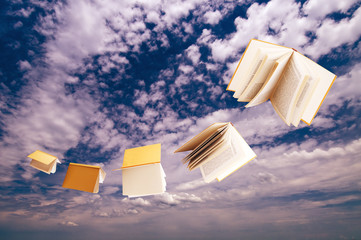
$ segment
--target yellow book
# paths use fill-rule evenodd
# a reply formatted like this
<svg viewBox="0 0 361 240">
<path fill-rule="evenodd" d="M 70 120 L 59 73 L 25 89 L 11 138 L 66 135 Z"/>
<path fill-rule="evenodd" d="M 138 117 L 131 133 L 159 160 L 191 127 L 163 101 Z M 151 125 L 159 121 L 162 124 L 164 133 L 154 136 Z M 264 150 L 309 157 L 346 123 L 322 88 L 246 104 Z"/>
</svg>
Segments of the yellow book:
<svg viewBox="0 0 361 240">
<path fill-rule="evenodd" d="M 122 179 L 123 195 L 127 195 L 130 197 L 135 197 L 151 195 L 157 194 L 164 193 L 166 189 L 165 173 L 160 162 L 161 160 L 161 144 L 156 144 L 152 145 L 145 146 L 128 149 L 125 150 L 122 168 L 113 170 L 122 170 Z"/>
<path fill-rule="evenodd" d="M 297 127 L 300 121 L 310 125 L 337 76 L 298 52 L 294 49 L 254 39 L 252 39 L 249 43 L 226 89 L 234 92 L 233 97 L 238 99 L 241 102 L 250 102 L 245 107 L 250 107 L 255 106 L 264 102 L 270 100 L 276 112 L 287 125 L 293 125 Z"/>
<path fill-rule="evenodd" d="M 94 193 L 98 193 L 99 189 L 99 183 L 103 183 L 105 178 L 106 174 L 101 167 L 97 166 L 87 165 L 82 164 L 70 163 L 63 183 L 62 187 L 67 188 L 88 192 Z"/>
<path fill-rule="evenodd" d="M 149 164 L 160 163 L 161 159 L 161 144 L 152 144 L 154 145 L 150 145 L 139 147 L 128 149 L 125 150 L 124 154 L 124 158 L 122 168 L 126 168 L 131 167 L 145 165 Z"/>
<path fill-rule="evenodd" d="M 54 156 L 39 150 L 38 150 L 27 156 L 33 160 L 30 162 L 30 166 L 34 167 L 35 168 L 48 174 L 57 172 L 56 171 L 56 167 L 57 163 L 61 163 L 56 156 Z"/>
</svg>

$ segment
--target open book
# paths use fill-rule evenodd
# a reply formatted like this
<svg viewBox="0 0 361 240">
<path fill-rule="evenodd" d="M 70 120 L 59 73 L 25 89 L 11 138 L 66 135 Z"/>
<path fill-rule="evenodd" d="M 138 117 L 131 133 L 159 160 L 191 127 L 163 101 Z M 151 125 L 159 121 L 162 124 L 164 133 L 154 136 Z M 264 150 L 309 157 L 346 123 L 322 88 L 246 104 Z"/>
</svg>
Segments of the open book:
<svg viewBox="0 0 361 240">
<path fill-rule="evenodd" d="M 30 162 L 30 166 L 44 172 L 48 174 L 57 172 L 56 171 L 56 169 L 57 163 L 61 163 L 57 157 L 44 152 L 39 150 L 36 151 L 31 154 L 27 156 L 33 160 Z"/>
<path fill-rule="evenodd" d="M 246 142 L 241 136 L 231 123 L 215 123 L 193 138 L 174 152 L 192 151 L 182 160 L 184 164 L 188 162 L 188 168 L 190 171 L 199 167 L 201 171 L 204 181 L 208 183 L 216 179 L 220 182 L 222 180 L 241 167 L 248 162 L 256 157 L 256 155 Z"/>
<path fill-rule="evenodd" d="M 227 88 L 228 91 L 234 91 L 233 97 L 236 98 L 241 102 L 249 102 L 245 107 L 251 107 L 270 100 L 277 113 L 287 125 L 293 124 L 296 128 L 301 120 L 310 125 L 335 79 L 336 75 L 330 72 L 311 60 L 291 48 L 277 45 L 258 40 L 252 39 L 248 45 Z"/>
<path fill-rule="evenodd" d="M 128 197 L 137 197 L 158 194 L 164 193 L 166 190 L 166 183 L 165 178 L 166 176 L 161 164 L 161 144 L 154 144 L 145 146 L 128 149 L 125 150 L 124 154 L 124 158 L 122 168 L 113 170 L 122 170 L 122 179 L 123 195 L 128 195 Z"/>
</svg>

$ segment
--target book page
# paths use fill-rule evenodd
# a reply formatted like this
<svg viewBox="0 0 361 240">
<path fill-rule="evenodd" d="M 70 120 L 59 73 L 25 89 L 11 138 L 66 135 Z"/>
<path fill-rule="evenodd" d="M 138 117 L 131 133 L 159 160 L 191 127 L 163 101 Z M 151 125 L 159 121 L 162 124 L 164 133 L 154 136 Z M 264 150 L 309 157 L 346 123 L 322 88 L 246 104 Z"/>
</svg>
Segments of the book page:
<svg viewBox="0 0 361 240">
<path fill-rule="evenodd" d="M 327 70 L 321 66 L 303 55 L 298 53 L 299 58 L 305 63 L 307 64 L 313 73 L 312 74 L 313 78 L 319 79 L 317 85 L 316 83 L 315 88 L 312 93 L 308 100 L 306 107 L 302 115 L 302 119 L 306 124 L 310 125 L 313 119 L 321 106 L 322 103 L 336 78 L 336 75 L 331 72 Z"/>
<path fill-rule="evenodd" d="M 308 71 L 309 76 L 310 76 L 306 81 L 304 85 L 300 90 L 299 98 L 296 101 L 295 109 L 294 110 L 292 124 L 296 127 L 298 126 L 306 107 L 310 101 L 311 97 L 315 90 L 320 78 L 317 74 L 317 72 L 312 71 L 312 69 L 306 64 L 307 63 L 303 61 L 302 57 L 299 62 L 304 65 L 306 70 L 303 71 Z M 300 58 L 300 54 L 295 54 L 295 58 Z"/>
<path fill-rule="evenodd" d="M 189 170 L 192 170 L 202 165 L 207 158 L 211 156 L 214 157 L 221 151 L 222 151 L 221 149 L 224 145 L 225 141 L 226 142 L 224 137 L 223 137 L 211 146 L 207 147 L 208 148 L 203 149 L 202 153 L 191 161 L 189 162 L 188 167 Z"/>
<path fill-rule="evenodd" d="M 39 161 L 37 161 L 33 159 L 30 163 L 30 167 L 31 166 L 35 168 L 48 174 L 50 174 L 52 169 L 53 169 L 53 166 L 56 165 L 56 161 L 55 160 L 48 164 L 45 164 Z"/>
<path fill-rule="evenodd" d="M 300 70 L 297 65 L 296 61 L 292 54 L 292 56 L 281 76 L 270 99 L 273 106 L 276 111 L 283 121 L 289 126 L 292 119 L 295 102 L 298 96 L 299 90 L 304 82 L 308 77 L 302 72 Z"/>
<path fill-rule="evenodd" d="M 206 162 L 200 167 L 205 182 L 209 182 L 219 177 L 224 178 L 243 165 L 256 157 L 256 155 L 250 147 L 233 126 L 230 126 L 228 133 L 228 142 L 224 146 L 223 150 L 220 154 Z"/>
<path fill-rule="evenodd" d="M 269 73 L 265 82 L 254 98 L 244 107 L 252 107 L 267 101 L 270 98 L 273 91 L 279 79 L 285 68 L 285 67 L 289 60 L 293 52 L 289 52 L 289 53 L 285 55 L 279 59 L 274 63 L 273 67 Z"/>
<path fill-rule="evenodd" d="M 98 193 L 99 191 L 99 173 L 98 176 L 95 182 L 93 190 L 93 193 Z"/>
<path fill-rule="evenodd" d="M 197 168 L 203 164 L 211 158 L 217 156 L 220 152 L 224 150 L 224 146 L 227 142 L 225 138 L 222 138 L 222 139 L 215 144 L 216 145 L 209 147 L 211 148 L 204 149 L 204 152 L 199 156 L 191 162 L 189 163 L 188 168 L 190 170 Z"/>
<path fill-rule="evenodd" d="M 241 58 L 235 71 L 227 88 L 228 91 L 235 91 L 242 87 L 242 82 L 243 77 L 247 71 L 251 68 L 252 64 L 252 62 L 254 59 L 258 49 L 261 48 L 285 49 L 287 49 L 292 52 L 292 49 L 290 48 L 274 44 L 262 41 L 261 40 L 251 39 L 246 49 Z"/>
<path fill-rule="evenodd" d="M 286 50 L 282 49 L 271 49 L 263 48 L 259 50 L 265 55 L 265 56 L 262 62 L 257 71 L 254 75 L 246 88 L 238 99 L 238 101 L 251 101 L 256 95 L 262 87 L 266 81 L 271 72 L 275 70 L 274 66 L 277 59 L 281 59 L 285 55 L 289 57 L 292 53 L 287 48 Z"/>
<path fill-rule="evenodd" d="M 162 180 L 162 192 L 158 193 L 150 194 L 144 194 L 146 195 L 142 194 L 136 195 L 137 194 L 129 195 L 128 196 L 129 198 L 133 198 L 138 197 L 147 196 L 151 195 L 164 193 L 166 190 L 166 182 L 165 178 L 166 176 L 161 164 L 160 165 Z"/>
<path fill-rule="evenodd" d="M 222 148 L 224 150 L 214 157 L 210 158 L 209 161 L 208 161 L 200 166 L 202 175 L 206 183 L 213 181 L 216 177 L 217 174 L 216 171 L 218 172 L 220 167 L 225 164 L 235 156 L 234 152 L 230 144 L 228 143 L 226 147 Z"/>
<path fill-rule="evenodd" d="M 54 163 L 52 165 L 50 173 L 55 173 L 56 171 L 57 161 L 54 161 Z"/>
<path fill-rule="evenodd" d="M 128 195 L 129 197 L 133 197 L 149 195 L 164 193 L 165 189 L 165 182 L 164 178 L 165 174 L 160 163 L 156 163 L 154 164 L 150 164 L 133 167 L 122 169 L 122 175 L 123 195 Z"/>
<path fill-rule="evenodd" d="M 259 70 L 261 66 L 265 63 L 266 59 L 266 54 L 259 49 L 258 49 L 254 57 L 249 69 L 243 74 L 241 80 L 238 85 L 236 90 L 233 96 L 235 98 L 239 98 L 247 87 L 248 85 Z"/>
<path fill-rule="evenodd" d="M 193 150 L 202 142 L 214 133 L 217 129 L 227 125 L 227 123 L 215 123 L 213 124 L 194 137 L 175 151 L 175 153 L 178 152 L 188 151 Z"/>
<path fill-rule="evenodd" d="M 224 143 L 224 142 L 227 138 L 227 131 L 229 127 L 230 123 L 228 123 L 216 137 L 211 140 L 213 141 L 204 140 L 209 143 L 205 144 L 200 144 L 201 148 L 194 156 L 189 162 L 188 166 L 189 170 L 192 170 L 196 168 L 202 164 L 204 159 L 205 160 L 210 156 L 215 156 L 213 155 L 220 151 L 220 149 Z"/>
<path fill-rule="evenodd" d="M 191 160 L 198 157 L 196 156 L 199 155 L 202 148 L 203 150 L 206 146 L 207 148 L 211 145 L 221 137 L 224 135 L 225 130 L 227 127 L 227 125 L 225 125 L 225 126 L 216 130 L 210 137 L 206 139 L 201 143 L 190 153 L 182 160 L 184 164 L 185 163 L 189 161 L 193 161 Z"/>
<path fill-rule="evenodd" d="M 106 175 L 106 173 L 101 167 L 99 170 L 99 183 L 103 183 L 105 179 Z"/>
<path fill-rule="evenodd" d="M 57 163 L 61 164 L 61 161 L 58 159 L 56 159 L 51 169 L 51 173 L 55 173 L 56 171 Z"/>
</svg>

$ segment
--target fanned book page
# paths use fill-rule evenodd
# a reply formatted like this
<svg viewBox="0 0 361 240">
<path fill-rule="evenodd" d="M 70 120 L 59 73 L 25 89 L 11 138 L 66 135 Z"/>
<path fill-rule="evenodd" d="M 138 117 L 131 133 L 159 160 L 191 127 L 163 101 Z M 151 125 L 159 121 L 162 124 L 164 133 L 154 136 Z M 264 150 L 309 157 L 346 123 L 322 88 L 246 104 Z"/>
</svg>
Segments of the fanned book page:
<svg viewBox="0 0 361 240">
<path fill-rule="evenodd" d="M 123 195 L 127 195 L 129 197 L 135 197 L 151 195 L 157 194 L 164 193 L 166 189 L 165 174 L 163 169 L 160 163 L 153 163 L 155 164 L 150 164 L 126 168 L 122 170 L 122 175 Z"/>
<path fill-rule="evenodd" d="M 283 121 L 288 125 L 298 126 L 301 120 L 307 124 L 310 125 L 337 76 L 291 48 L 286 47 L 254 39 L 252 39 L 249 43 L 237 67 L 227 88 L 228 91 L 234 91 L 233 97 L 242 102 L 249 102 L 246 107 L 252 107 L 264 102 L 270 100 L 276 111 Z"/>
<path fill-rule="evenodd" d="M 193 145 L 193 151 L 184 158 L 183 163 L 188 163 L 188 169 L 192 170 L 199 167 L 201 171 L 204 181 L 208 183 L 216 179 L 220 181 L 248 162 L 256 157 L 256 155 L 246 142 L 241 136 L 231 123 L 216 123 L 205 130 L 186 143 L 187 144 L 193 144 L 192 141 L 196 141 L 199 145 Z M 213 129 L 213 133 L 209 132 L 209 129 Z M 207 134 L 203 133 L 207 130 Z"/>
</svg>

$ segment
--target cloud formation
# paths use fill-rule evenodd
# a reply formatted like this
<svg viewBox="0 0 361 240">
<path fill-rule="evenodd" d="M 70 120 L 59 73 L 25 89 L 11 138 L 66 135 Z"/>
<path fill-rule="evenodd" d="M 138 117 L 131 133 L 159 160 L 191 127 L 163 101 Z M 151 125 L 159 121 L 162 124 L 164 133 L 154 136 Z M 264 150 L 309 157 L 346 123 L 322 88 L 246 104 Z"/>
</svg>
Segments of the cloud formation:
<svg viewBox="0 0 361 240">
<path fill-rule="evenodd" d="M 360 138 L 360 74 L 359 41 L 361 33 L 359 25 L 360 5 L 357 1 L 297 1 L 273 0 L 262 3 L 246 1 L 237 2 L 211 1 L 81 1 L 47 3 L 14 1 L 7 3 L 4 13 L 9 25 L 4 30 L 4 54 L 16 56 L 8 62 L 0 62 L 0 77 L 5 80 L 0 84 L 0 170 L 2 185 L 0 220 L 0 230 L 11 236 L 31 230 L 35 232 L 62 230 L 58 238 L 77 238 L 79 230 L 89 239 L 98 239 L 100 234 L 108 239 L 117 239 L 121 236 L 137 239 L 151 238 L 166 239 L 181 236 L 186 239 L 215 238 L 310 238 L 328 239 L 338 237 L 353 238 L 361 235 L 355 227 L 360 221 Z M 335 83 L 311 126 L 302 123 L 299 128 L 288 127 L 279 118 L 269 102 L 247 110 L 225 89 L 250 38 L 256 38 L 295 48 L 339 75 Z M 174 150 L 213 123 L 231 122 L 257 154 L 257 158 L 222 181 L 205 184 L 198 169 L 190 172 L 180 162 L 185 153 L 173 154 Z M 162 143 L 162 164 L 166 172 L 167 192 L 161 195 L 133 198 L 122 197 L 121 172 L 110 171 L 120 167 L 125 149 L 154 143 Z M 97 195 L 61 188 L 68 162 L 101 165 L 108 174 Z M 59 157 L 63 162 L 53 176 L 43 174 L 30 167 L 26 156 L 38 148 Z"/>
</svg>

